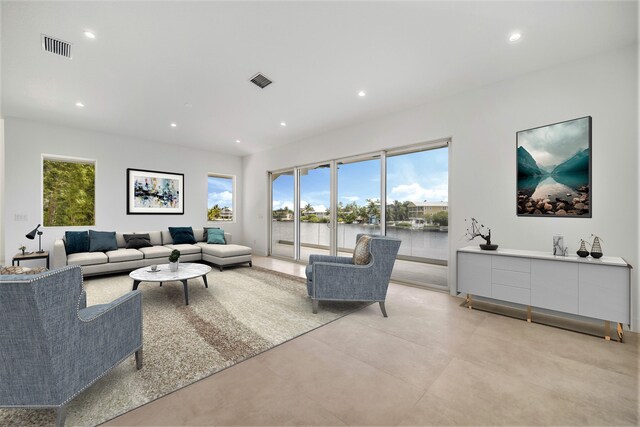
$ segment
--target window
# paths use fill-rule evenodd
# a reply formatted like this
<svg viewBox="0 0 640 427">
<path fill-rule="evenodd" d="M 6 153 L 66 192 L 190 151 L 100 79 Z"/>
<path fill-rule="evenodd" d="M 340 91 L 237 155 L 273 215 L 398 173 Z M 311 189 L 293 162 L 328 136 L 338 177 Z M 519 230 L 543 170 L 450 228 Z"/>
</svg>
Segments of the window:
<svg viewBox="0 0 640 427">
<path fill-rule="evenodd" d="M 51 157 L 43 156 L 43 226 L 86 226 L 95 225 L 95 161 L 89 160 Z"/>
<path fill-rule="evenodd" d="M 235 178 L 233 176 L 210 174 L 208 177 L 208 210 L 207 217 L 208 221 L 234 221 Z"/>
</svg>

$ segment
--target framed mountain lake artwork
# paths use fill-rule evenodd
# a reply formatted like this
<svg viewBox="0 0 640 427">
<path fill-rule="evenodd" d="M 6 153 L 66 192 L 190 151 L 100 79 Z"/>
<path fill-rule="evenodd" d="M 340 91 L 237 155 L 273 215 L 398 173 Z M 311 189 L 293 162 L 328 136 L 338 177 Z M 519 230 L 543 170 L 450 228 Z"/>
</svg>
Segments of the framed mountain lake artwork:
<svg viewBox="0 0 640 427">
<path fill-rule="evenodd" d="M 127 168 L 127 214 L 184 214 L 184 174 Z"/>
<path fill-rule="evenodd" d="M 517 216 L 589 218 L 592 216 L 592 182 L 591 171 L 592 118 L 590 116 L 516 132 L 517 151 Z"/>
</svg>

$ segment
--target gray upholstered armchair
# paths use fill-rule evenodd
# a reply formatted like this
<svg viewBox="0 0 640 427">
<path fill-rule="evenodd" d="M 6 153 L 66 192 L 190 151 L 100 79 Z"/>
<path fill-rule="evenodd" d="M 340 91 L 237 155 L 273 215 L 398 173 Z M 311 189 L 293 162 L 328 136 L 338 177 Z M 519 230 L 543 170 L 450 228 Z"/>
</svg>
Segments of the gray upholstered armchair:
<svg viewBox="0 0 640 427">
<path fill-rule="evenodd" d="M 137 369 L 142 368 L 142 311 L 140 291 L 129 292 L 111 303 L 86 307 L 86 295 L 82 288 L 82 274 L 79 266 L 69 266 L 38 275 L 14 275 L 0 276 L 0 407 L 13 408 L 57 408 L 56 425 L 64 425 L 67 403 L 115 366 L 135 352 Z"/>
<path fill-rule="evenodd" d="M 323 300 L 354 301 L 378 301 L 384 317 L 387 317 L 384 303 L 392 270 L 401 242 L 397 239 L 383 236 L 371 235 L 370 249 L 371 261 L 366 265 L 354 265 L 351 257 L 341 257 L 321 255 L 310 255 L 309 264 L 306 269 L 308 293 L 313 303 L 313 313 L 317 313 L 318 301 Z M 359 234 L 356 241 L 363 235 Z"/>
</svg>

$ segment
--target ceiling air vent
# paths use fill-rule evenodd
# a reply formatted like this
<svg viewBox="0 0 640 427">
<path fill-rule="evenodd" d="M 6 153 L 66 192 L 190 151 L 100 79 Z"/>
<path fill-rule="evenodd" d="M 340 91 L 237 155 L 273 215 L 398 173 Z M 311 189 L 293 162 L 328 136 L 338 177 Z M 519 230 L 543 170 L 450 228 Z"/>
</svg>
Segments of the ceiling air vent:
<svg viewBox="0 0 640 427">
<path fill-rule="evenodd" d="M 262 89 L 274 82 L 262 74 L 258 73 L 250 79 L 250 81 Z"/>
<path fill-rule="evenodd" d="M 72 44 L 52 37 L 41 33 L 41 41 L 42 49 L 47 52 L 62 56 L 66 58 L 70 59 L 72 58 L 71 51 Z"/>
</svg>

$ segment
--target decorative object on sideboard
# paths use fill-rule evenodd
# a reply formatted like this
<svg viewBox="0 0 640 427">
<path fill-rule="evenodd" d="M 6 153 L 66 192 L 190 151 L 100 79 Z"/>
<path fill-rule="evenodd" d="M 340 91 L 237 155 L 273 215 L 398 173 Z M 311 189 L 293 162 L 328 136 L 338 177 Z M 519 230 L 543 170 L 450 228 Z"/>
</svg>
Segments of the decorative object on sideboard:
<svg viewBox="0 0 640 427">
<path fill-rule="evenodd" d="M 184 174 L 127 168 L 127 214 L 184 214 Z"/>
<path fill-rule="evenodd" d="M 465 234 L 468 240 L 472 240 L 476 238 L 476 237 L 480 237 L 485 240 L 485 244 L 479 244 L 480 248 L 484 250 L 496 250 L 499 246 L 491 243 L 491 229 L 487 228 L 485 233 L 485 226 L 482 224 L 478 225 L 478 221 L 474 218 L 471 218 L 471 228 L 468 227 Z M 465 218 L 465 222 L 467 221 Z"/>
<path fill-rule="evenodd" d="M 179 264 L 179 259 L 181 254 L 179 250 L 175 249 L 171 252 L 171 253 L 169 257 L 169 263 L 170 271 L 174 272 L 178 270 Z"/>
<path fill-rule="evenodd" d="M 556 256 L 567 256 L 568 254 L 568 247 L 565 247 L 564 242 L 564 237 L 561 235 L 554 235 L 553 238 L 553 255 Z"/>
<path fill-rule="evenodd" d="M 603 255 L 602 248 L 600 242 L 602 239 L 592 234 L 591 236 L 594 238 L 593 242 L 591 245 L 591 251 L 590 253 L 593 258 L 597 259 L 602 257 Z"/>
<path fill-rule="evenodd" d="M 516 132 L 517 152 L 517 191 L 516 200 L 518 216 L 591 217 L 591 172 L 592 118 L 585 117 Z"/>
<path fill-rule="evenodd" d="M 586 258 L 589 254 L 589 252 L 586 247 L 586 244 L 588 244 L 585 240 L 581 239 L 580 240 L 580 247 L 578 251 L 576 252 L 579 257 Z"/>
<path fill-rule="evenodd" d="M 41 224 L 38 224 L 36 228 L 27 234 L 25 237 L 33 241 L 37 233 L 39 240 L 39 248 L 37 252 L 38 253 L 44 253 L 44 250 L 42 250 L 41 241 L 41 239 L 43 232 L 38 230 L 41 226 Z"/>
<path fill-rule="evenodd" d="M 23 244 L 20 245 L 18 249 L 20 250 L 22 255 L 24 256 L 26 253 L 25 254 L 26 248 L 27 247 Z"/>
</svg>

